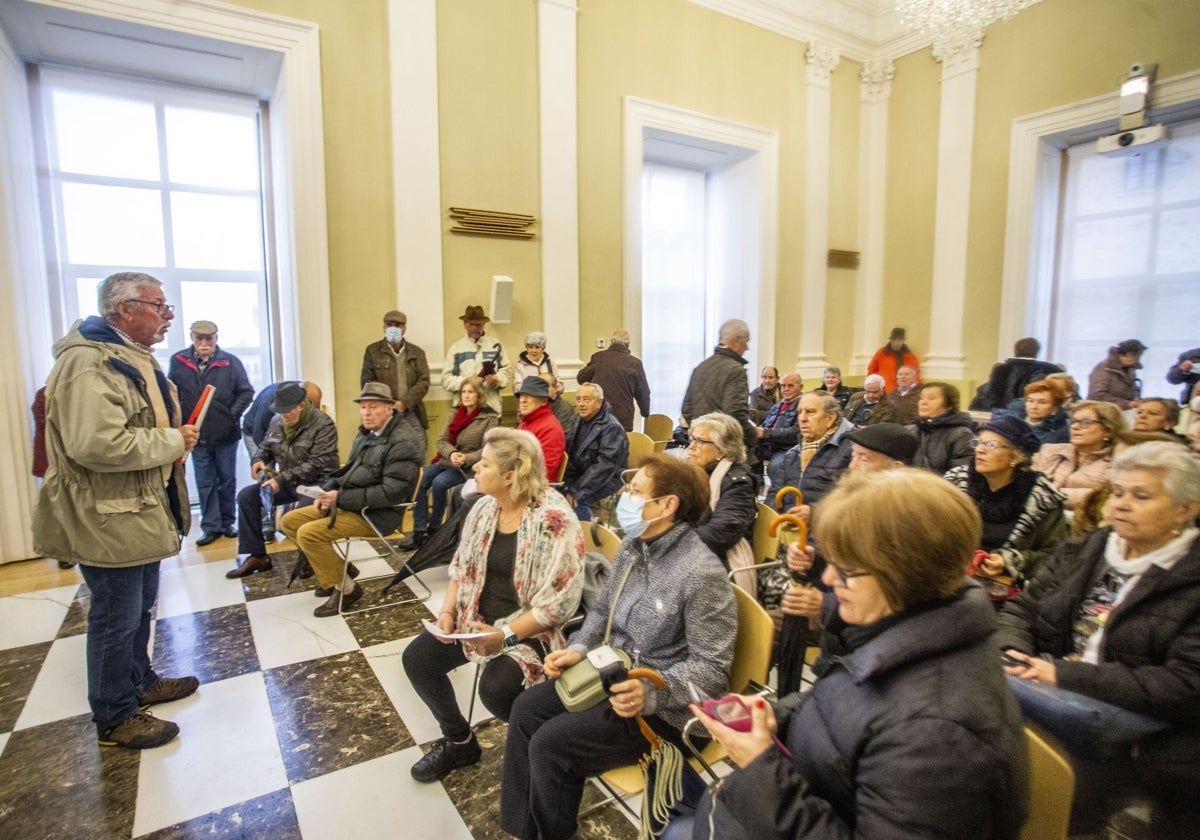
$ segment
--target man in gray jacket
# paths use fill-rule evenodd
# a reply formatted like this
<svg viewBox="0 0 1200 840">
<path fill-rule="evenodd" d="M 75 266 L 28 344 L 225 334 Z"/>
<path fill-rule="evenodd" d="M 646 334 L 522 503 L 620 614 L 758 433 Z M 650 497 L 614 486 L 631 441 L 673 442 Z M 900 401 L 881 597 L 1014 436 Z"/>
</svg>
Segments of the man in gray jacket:
<svg viewBox="0 0 1200 840">
<path fill-rule="evenodd" d="M 720 412 L 732 416 L 742 424 L 747 451 L 754 451 L 757 447 L 757 434 L 749 419 L 749 389 L 745 366 L 747 362 L 744 356 L 749 344 L 750 334 L 748 325 L 740 319 L 731 319 L 722 324 L 719 334 L 719 344 L 712 355 L 693 370 L 681 407 L 681 415 L 688 425 L 695 418 L 711 412 Z"/>
<path fill-rule="evenodd" d="M 87 642 L 88 698 L 100 745 L 144 749 L 163 745 L 178 735 L 178 725 L 139 710 L 151 705 L 180 699 L 194 693 L 199 683 L 195 677 L 165 678 L 153 671 L 148 650 L 152 610 L 157 597 L 161 559 L 175 555 L 191 522 L 181 460 L 198 442 L 198 428 L 183 424 L 176 388 L 161 371 L 151 348 L 164 338 L 174 316 L 156 277 L 125 271 L 105 278 L 98 292 L 99 313 L 76 323 L 54 347 L 56 362 L 46 385 L 46 446 L 49 465 L 33 516 L 34 549 L 43 555 L 78 564 L 90 591 Z"/>
</svg>

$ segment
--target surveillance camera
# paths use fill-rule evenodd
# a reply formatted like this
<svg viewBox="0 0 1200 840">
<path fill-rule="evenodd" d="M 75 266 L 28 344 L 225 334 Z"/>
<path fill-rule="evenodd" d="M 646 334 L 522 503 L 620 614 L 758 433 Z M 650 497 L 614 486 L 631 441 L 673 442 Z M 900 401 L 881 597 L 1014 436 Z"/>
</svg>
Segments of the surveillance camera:
<svg viewBox="0 0 1200 840">
<path fill-rule="evenodd" d="M 1143 75 L 1145 72 L 1145 65 L 1138 63 L 1133 63 L 1129 69 L 1129 75 L 1134 76 Z"/>
</svg>

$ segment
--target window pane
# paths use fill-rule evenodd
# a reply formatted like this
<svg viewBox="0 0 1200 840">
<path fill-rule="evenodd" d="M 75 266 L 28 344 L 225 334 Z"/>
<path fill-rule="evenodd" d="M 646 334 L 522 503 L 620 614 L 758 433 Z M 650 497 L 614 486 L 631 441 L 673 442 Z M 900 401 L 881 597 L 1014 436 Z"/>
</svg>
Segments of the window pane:
<svg viewBox="0 0 1200 840">
<path fill-rule="evenodd" d="M 220 345 L 227 348 L 248 347 L 258 347 L 261 342 L 260 324 L 259 285 L 251 283 L 189 281 L 182 281 L 181 286 L 182 313 L 179 319 L 184 325 L 185 334 L 189 324 L 201 319 L 214 321 L 218 325 Z M 190 336 L 185 336 L 185 342 L 190 342 Z"/>
<path fill-rule="evenodd" d="M 171 201 L 175 265 L 181 268 L 236 270 L 260 270 L 262 266 L 262 243 L 258 202 L 256 198 L 172 192 Z"/>
<path fill-rule="evenodd" d="M 258 188 L 258 166 L 256 121 L 253 116 L 231 114 L 182 108 L 168 107 L 165 112 L 167 139 L 169 180 L 173 182 L 223 188 L 254 190 Z"/>
<path fill-rule="evenodd" d="M 1163 181 L 1163 191 L 1162 202 L 1167 203 L 1200 199 L 1200 136 L 1183 136 L 1173 135 L 1167 150 Z"/>
<path fill-rule="evenodd" d="M 1146 207 L 1153 203 L 1155 195 L 1154 168 L 1159 158 L 1156 149 L 1142 155 L 1122 157 L 1106 157 L 1095 155 L 1073 162 L 1079 165 L 1074 174 L 1077 179 L 1078 195 L 1077 200 L 1080 214 L 1102 213 Z"/>
<path fill-rule="evenodd" d="M 58 90 L 52 94 L 59 166 L 63 172 L 152 180 L 158 179 L 158 142 L 154 104 L 70 91 Z"/>
<path fill-rule="evenodd" d="M 1074 229 L 1074 258 L 1071 273 L 1074 278 L 1096 278 L 1126 276 L 1145 272 L 1150 233 L 1150 215 L 1138 215 L 1134 216 L 1079 222 Z"/>
<path fill-rule="evenodd" d="M 76 311 L 77 317 L 82 318 L 99 314 L 97 295 L 102 278 L 76 278 L 76 289 L 77 307 Z"/>
<path fill-rule="evenodd" d="M 83 184 L 63 183 L 62 190 L 68 260 L 74 264 L 156 267 L 165 265 L 160 195 L 157 190 Z"/>
</svg>

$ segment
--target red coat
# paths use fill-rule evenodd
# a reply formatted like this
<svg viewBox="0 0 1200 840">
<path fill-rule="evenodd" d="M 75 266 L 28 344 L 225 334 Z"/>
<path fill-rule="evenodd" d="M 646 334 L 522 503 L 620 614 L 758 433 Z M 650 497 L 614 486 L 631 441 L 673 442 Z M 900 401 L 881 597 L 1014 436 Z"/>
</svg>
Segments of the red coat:
<svg viewBox="0 0 1200 840">
<path fill-rule="evenodd" d="M 897 365 L 897 354 L 891 351 L 889 345 L 883 345 L 873 356 L 867 368 L 867 374 L 878 374 L 885 379 L 885 390 L 890 392 L 896 389 L 896 370 L 901 366 L 910 366 L 917 372 L 917 382 L 920 382 L 919 363 L 917 356 L 904 345 L 901 350 L 902 362 Z"/>
<path fill-rule="evenodd" d="M 565 439 L 562 427 L 547 403 L 521 419 L 517 429 L 530 431 L 538 440 L 541 445 L 546 464 L 547 477 L 552 482 L 557 481 L 565 447 Z"/>
</svg>

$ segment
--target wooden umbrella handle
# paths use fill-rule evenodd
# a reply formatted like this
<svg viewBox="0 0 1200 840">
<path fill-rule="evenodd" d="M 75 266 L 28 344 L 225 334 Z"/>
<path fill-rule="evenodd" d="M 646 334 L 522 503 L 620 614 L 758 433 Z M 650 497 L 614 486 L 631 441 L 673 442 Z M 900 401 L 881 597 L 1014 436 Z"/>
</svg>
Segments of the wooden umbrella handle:
<svg viewBox="0 0 1200 840">
<path fill-rule="evenodd" d="M 769 527 L 768 534 L 772 537 L 776 537 L 781 526 L 786 526 L 787 530 L 793 530 L 797 532 L 796 542 L 807 543 L 808 537 L 808 526 L 806 522 L 799 517 L 793 514 L 782 514 Z"/>
<path fill-rule="evenodd" d="M 789 485 L 779 489 L 775 495 L 774 500 L 774 504 L 777 509 L 782 507 L 784 499 L 789 495 L 793 495 L 797 498 L 794 507 L 803 504 L 803 496 L 800 489 Z"/>
</svg>

